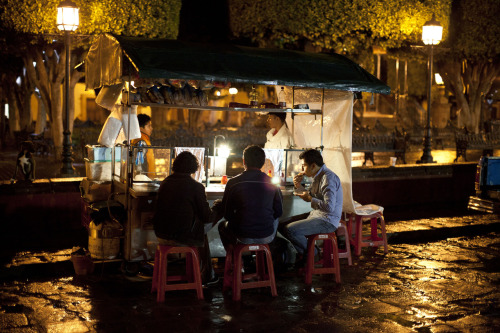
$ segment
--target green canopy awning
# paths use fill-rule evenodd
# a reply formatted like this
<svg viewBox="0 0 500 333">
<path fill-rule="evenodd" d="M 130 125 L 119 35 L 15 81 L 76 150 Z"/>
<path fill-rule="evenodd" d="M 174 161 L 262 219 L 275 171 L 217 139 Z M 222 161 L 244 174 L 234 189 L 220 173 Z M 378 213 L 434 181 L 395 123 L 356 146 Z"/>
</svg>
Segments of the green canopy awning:
<svg viewBox="0 0 500 333">
<path fill-rule="evenodd" d="M 87 88 L 94 88 L 121 83 L 128 67 L 134 69 L 134 77 L 195 80 L 209 80 L 268 85 L 298 86 L 389 94 L 390 88 L 351 60 L 338 54 L 309 53 L 282 49 L 267 49 L 224 44 L 197 44 L 174 40 L 116 36 L 104 34 L 91 46 L 85 62 Z M 123 55 L 129 60 L 130 66 L 123 60 Z"/>
</svg>

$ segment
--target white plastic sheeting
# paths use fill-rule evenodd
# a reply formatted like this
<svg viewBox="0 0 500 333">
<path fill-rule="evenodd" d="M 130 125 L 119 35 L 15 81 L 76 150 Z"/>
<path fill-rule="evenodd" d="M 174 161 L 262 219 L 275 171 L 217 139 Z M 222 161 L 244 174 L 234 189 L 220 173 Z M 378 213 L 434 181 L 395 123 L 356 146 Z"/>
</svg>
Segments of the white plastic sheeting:
<svg viewBox="0 0 500 333">
<path fill-rule="evenodd" d="M 355 212 L 352 190 L 352 169 L 351 165 L 352 131 L 353 93 L 344 91 L 330 90 L 325 90 L 323 111 L 323 115 L 301 114 L 295 114 L 292 127 L 294 138 L 297 148 L 316 148 L 324 145 L 323 158 L 326 165 L 339 176 L 343 189 L 343 211 L 347 213 Z M 293 105 L 308 104 L 311 110 L 322 110 L 322 89 L 295 90 Z M 287 89 L 287 105 L 292 105 L 291 94 L 291 89 Z M 287 114 L 287 124 L 292 124 L 291 114 Z"/>
</svg>

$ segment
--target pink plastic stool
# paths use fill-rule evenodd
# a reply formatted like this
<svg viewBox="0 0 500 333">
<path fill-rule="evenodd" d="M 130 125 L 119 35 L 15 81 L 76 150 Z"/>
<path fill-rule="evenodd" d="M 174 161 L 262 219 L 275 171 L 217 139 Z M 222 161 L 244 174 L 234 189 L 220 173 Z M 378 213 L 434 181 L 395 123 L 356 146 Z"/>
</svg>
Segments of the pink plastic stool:
<svg viewBox="0 0 500 333">
<path fill-rule="evenodd" d="M 335 274 L 336 282 L 341 283 L 340 274 L 339 256 L 336 235 L 334 231 L 333 233 L 317 234 L 307 236 L 308 241 L 307 250 L 307 260 L 305 268 L 305 284 L 312 284 L 312 274 Z M 317 240 L 323 240 L 323 259 L 317 262 L 314 262 L 314 258 L 315 244 Z"/>
<path fill-rule="evenodd" d="M 155 256 L 154 270 L 153 275 L 151 293 L 157 291 L 157 302 L 164 302 L 165 298 L 165 291 L 178 290 L 187 290 L 192 289 L 196 290 L 198 299 L 204 299 L 202 288 L 202 284 L 199 263 L 199 257 L 197 247 L 178 247 L 163 245 L 158 245 Z M 168 254 L 186 254 L 186 275 L 174 275 L 168 276 Z M 177 282 L 182 280 L 182 283 L 168 284 L 168 282 Z"/>
<path fill-rule="evenodd" d="M 241 300 L 241 290 L 244 289 L 266 287 L 270 287 L 272 296 L 277 296 L 277 291 L 275 281 L 274 271 L 270 249 L 267 244 L 239 244 L 233 247 L 235 248 L 227 250 L 225 265 L 223 292 L 229 289 L 233 290 L 232 298 L 235 302 Z M 254 252 L 256 255 L 256 273 L 248 274 L 244 274 L 242 271 L 243 266 L 242 255 L 245 252 Z M 267 264 L 267 273 L 266 270 L 266 262 Z"/>
<path fill-rule="evenodd" d="M 362 247 L 375 247 L 384 246 L 384 253 L 388 254 L 388 246 L 385 223 L 385 222 L 382 212 L 377 212 L 370 215 L 358 215 L 354 213 L 349 214 L 348 223 L 348 230 L 350 237 L 351 244 L 354 245 L 356 255 L 360 257 Z M 369 235 L 363 235 L 363 222 L 370 220 L 370 227 L 371 231 Z M 378 226 L 380 223 L 380 235 L 378 232 Z"/>
</svg>

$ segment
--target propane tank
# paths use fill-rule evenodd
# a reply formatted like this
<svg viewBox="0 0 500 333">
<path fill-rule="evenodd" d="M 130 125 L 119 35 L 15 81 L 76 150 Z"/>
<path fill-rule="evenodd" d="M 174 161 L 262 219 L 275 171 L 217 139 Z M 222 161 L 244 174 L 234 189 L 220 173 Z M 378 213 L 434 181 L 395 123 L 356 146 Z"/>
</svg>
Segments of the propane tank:
<svg viewBox="0 0 500 333">
<path fill-rule="evenodd" d="M 99 259 L 114 259 L 118 256 L 120 249 L 120 237 L 123 230 L 122 226 L 118 222 L 106 220 L 96 225 L 94 221 L 92 220 L 89 225 L 89 233 L 88 248 L 92 258 Z"/>
</svg>

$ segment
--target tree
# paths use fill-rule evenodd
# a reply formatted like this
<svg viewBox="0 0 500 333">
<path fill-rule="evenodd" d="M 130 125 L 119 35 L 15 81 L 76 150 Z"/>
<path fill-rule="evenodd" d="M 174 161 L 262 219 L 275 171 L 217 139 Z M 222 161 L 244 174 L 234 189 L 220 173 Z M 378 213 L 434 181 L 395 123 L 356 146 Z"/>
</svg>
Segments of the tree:
<svg viewBox="0 0 500 333">
<path fill-rule="evenodd" d="M 65 74 L 65 55 L 62 35 L 55 26 L 57 9 L 60 0 L 2 0 L 0 4 L 0 18 L 3 30 L 16 35 L 17 39 L 15 47 L 22 58 L 30 81 L 39 89 L 42 102 L 51 122 L 51 134 L 57 148 L 62 146 L 63 119 L 62 86 Z M 182 0 L 159 1 L 155 0 L 123 0 L 119 2 L 112 0 L 73 0 L 80 9 L 80 26 L 74 35 L 71 64 L 71 68 L 82 61 L 86 49 L 92 41 L 92 36 L 105 32 L 121 35 L 166 38 L 176 38 L 178 33 L 179 15 Z M 74 111 L 73 90 L 76 83 L 82 78 L 83 73 L 72 69 L 70 88 L 70 128 L 72 128 Z"/>
<path fill-rule="evenodd" d="M 323 0 L 292 1 L 288 0 L 236 0 L 230 2 L 230 26 L 236 38 L 247 38 L 261 46 L 286 47 L 344 54 L 365 65 L 369 70 L 373 69 L 372 58 L 372 48 L 376 46 L 384 48 L 397 48 L 409 42 L 414 43 L 419 42 L 423 24 L 435 13 L 444 25 L 444 33 L 447 34 L 450 0 L 427 1 L 413 0 L 384 0 L 380 1 L 362 0 L 339 0 L 335 1 Z"/>
<path fill-rule="evenodd" d="M 478 133 L 482 128 L 482 121 L 486 118 L 481 113 L 481 107 L 485 96 L 490 90 L 492 83 L 500 73 L 500 25 L 498 21 L 500 16 L 500 5 L 498 0 L 455 0 L 452 7 L 450 33 L 449 39 L 442 44 L 451 50 L 438 60 L 438 66 L 446 86 L 455 95 L 459 111 L 459 125 L 466 127 L 470 132 Z"/>
</svg>

